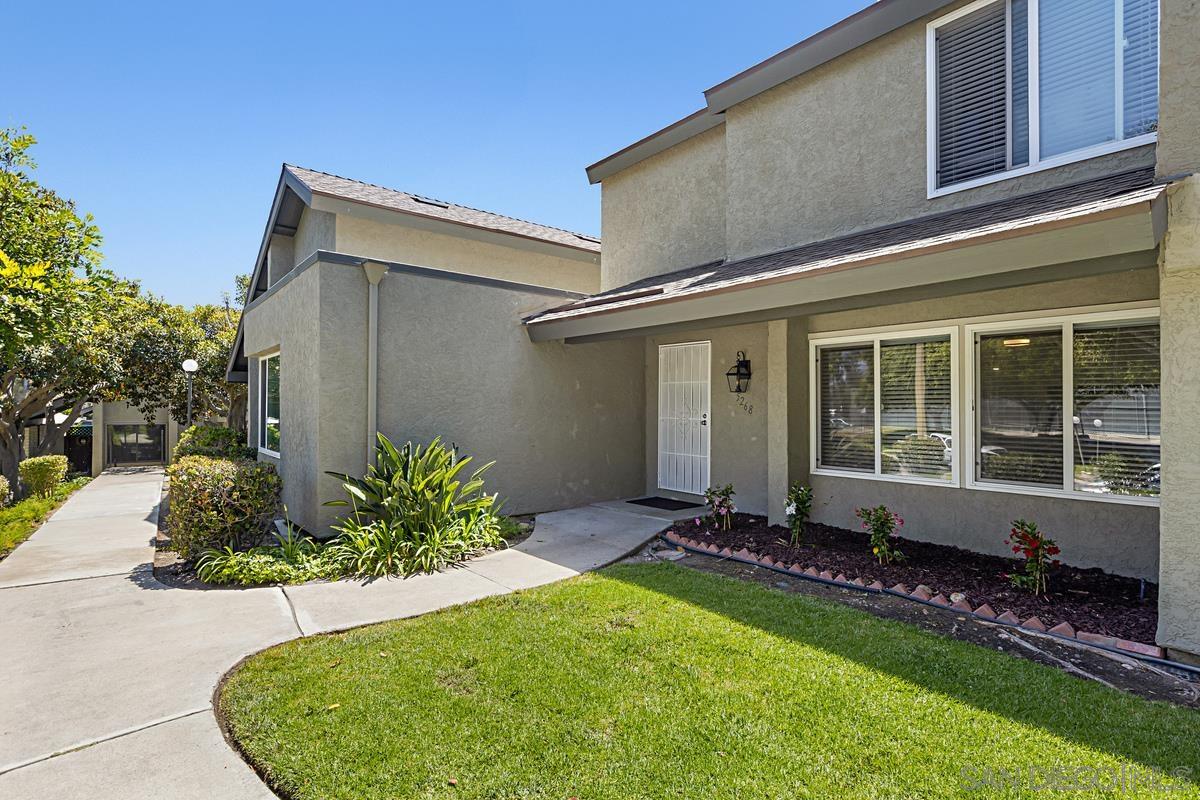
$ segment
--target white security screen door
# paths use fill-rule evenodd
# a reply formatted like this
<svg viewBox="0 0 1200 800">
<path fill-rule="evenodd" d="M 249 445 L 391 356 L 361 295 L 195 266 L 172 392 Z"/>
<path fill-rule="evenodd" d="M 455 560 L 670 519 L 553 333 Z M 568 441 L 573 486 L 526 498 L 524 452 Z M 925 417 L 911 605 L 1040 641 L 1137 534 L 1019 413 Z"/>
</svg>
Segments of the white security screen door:
<svg viewBox="0 0 1200 800">
<path fill-rule="evenodd" d="M 664 489 L 701 495 L 709 486 L 710 342 L 692 343 L 659 346 L 659 371 L 658 486 Z"/>
</svg>

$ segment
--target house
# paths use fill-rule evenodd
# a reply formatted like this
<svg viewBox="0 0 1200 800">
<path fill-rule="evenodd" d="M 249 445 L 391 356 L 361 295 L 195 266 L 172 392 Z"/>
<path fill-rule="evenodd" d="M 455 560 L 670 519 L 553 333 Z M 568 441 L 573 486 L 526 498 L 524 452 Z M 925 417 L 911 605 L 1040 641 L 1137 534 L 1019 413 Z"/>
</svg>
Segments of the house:
<svg viewBox="0 0 1200 800">
<path fill-rule="evenodd" d="M 88 404 L 78 420 L 65 434 L 61 442 L 53 447 L 52 453 L 68 456 L 71 472 L 97 476 L 108 467 L 168 464 L 182 428 L 170 415 L 167 408 L 160 408 L 148 417 L 136 408 L 122 401 L 103 401 Z M 46 423 L 45 418 L 34 418 L 23 430 L 24 441 L 23 456 L 29 457 L 44 439 Z M 55 421 L 61 425 L 68 417 L 60 412 Z"/>
<path fill-rule="evenodd" d="M 708 485 L 734 484 L 739 508 L 783 522 L 785 489 L 795 480 L 814 487 L 814 520 L 848 527 L 855 507 L 883 503 L 904 513 L 906 535 L 1001 555 L 1011 519 L 1034 519 L 1059 540 L 1065 561 L 1160 582 L 1160 643 L 1181 659 L 1200 655 L 1200 424 L 1200 182 L 1190 174 L 1200 165 L 1200 7 L 1184 0 L 1066 3 L 1059 0 L 884 0 L 706 91 L 702 109 L 590 166 L 586 174 L 602 187 L 604 258 L 595 274 L 598 247 L 474 211 L 285 167 L 264 239 L 232 375 L 247 375 L 262 405 L 251 432 L 280 467 L 305 524 L 328 524 L 316 505 L 334 492 L 321 472 L 361 469 L 369 431 L 422 440 L 438 433 L 498 465 L 495 478 L 517 512 L 645 493 L 694 499 Z"/>
</svg>

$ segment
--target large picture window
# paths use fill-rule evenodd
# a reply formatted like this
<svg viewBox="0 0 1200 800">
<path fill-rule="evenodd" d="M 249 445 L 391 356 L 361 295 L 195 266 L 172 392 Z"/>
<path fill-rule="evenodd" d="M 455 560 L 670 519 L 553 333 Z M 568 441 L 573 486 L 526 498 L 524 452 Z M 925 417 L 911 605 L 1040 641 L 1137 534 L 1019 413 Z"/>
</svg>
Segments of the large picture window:
<svg viewBox="0 0 1200 800">
<path fill-rule="evenodd" d="M 1130 503 L 1156 503 L 1161 477 L 1160 333 L 1156 309 L 1133 309 L 1037 316 L 1019 321 L 961 320 L 930 329 L 816 335 L 810 339 L 812 410 L 812 471 L 817 474 Z"/>
<path fill-rule="evenodd" d="M 280 454 L 281 439 L 280 416 L 280 378 L 279 353 L 259 359 L 259 449 L 274 455 Z"/>
<path fill-rule="evenodd" d="M 980 0 L 931 23 L 928 34 L 928 126 L 930 171 L 929 192 L 933 195 L 1150 142 L 1155 140 L 1158 121 L 1158 0 Z"/>
</svg>

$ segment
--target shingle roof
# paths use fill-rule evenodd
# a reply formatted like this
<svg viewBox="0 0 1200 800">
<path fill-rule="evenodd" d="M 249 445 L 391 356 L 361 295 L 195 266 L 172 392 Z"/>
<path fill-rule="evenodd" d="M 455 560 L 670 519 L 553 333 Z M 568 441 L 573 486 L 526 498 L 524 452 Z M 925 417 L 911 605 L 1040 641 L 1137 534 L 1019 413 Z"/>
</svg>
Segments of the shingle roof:
<svg viewBox="0 0 1200 800">
<path fill-rule="evenodd" d="M 1085 217 L 1153 200 L 1166 188 L 1154 182 L 1153 168 L 1146 168 L 958 210 L 917 218 L 904 222 L 732 262 L 715 261 L 640 280 L 527 318 L 529 324 L 585 316 L 782 279 L 794 278 L 869 262 L 898 260 L 931 250 L 966 246 L 981 238 L 1022 235 L 1028 229 Z"/>
<path fill-rule="evenodd" d="M 383 187 L 293 165 L 284 165 L 286 169 L 313 193 L 371 205 L 406 213 L 543 241 L 596 253 L 600 253 L 600 241 L 594 237 L 565 230 Z"/>
</svg>

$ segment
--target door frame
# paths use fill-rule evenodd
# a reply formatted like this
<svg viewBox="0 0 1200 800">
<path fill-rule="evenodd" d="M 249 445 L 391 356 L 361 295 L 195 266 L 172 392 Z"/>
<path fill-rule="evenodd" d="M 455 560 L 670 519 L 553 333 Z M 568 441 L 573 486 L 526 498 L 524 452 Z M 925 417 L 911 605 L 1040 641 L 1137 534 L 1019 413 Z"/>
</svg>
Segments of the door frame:
<svg viewBox="0 0 1200 800">
<path fill-rule="evenodd" d="M 706 427 L 709 433 L 704 439 L 704 457 L 708 475 L 707 483 L 711 485 L 712 469 L 713 465 L 711 456 L 713 431 L 712 394 L 712 340 L 694 340 L 692 341 L 662 343 L 657 345 L 656 352 L 661 365 L 661 352 L 667 348 L 703 345 L 707 351 L 707 357 L 704 361 L 704 380 L 708 388 Z M 671 492 L 692 497 L 701 497 L 707 486 L 701 488 L 699 493 L 667 487 L 661 485 L 662 469 L 662 439 L 661 432 L 663 371 L 659 366 L 655 388 L 656 400 L 655 428 L 656 432 L 656 452 L 655 489 L 661 491 Z"/>
</svg>

